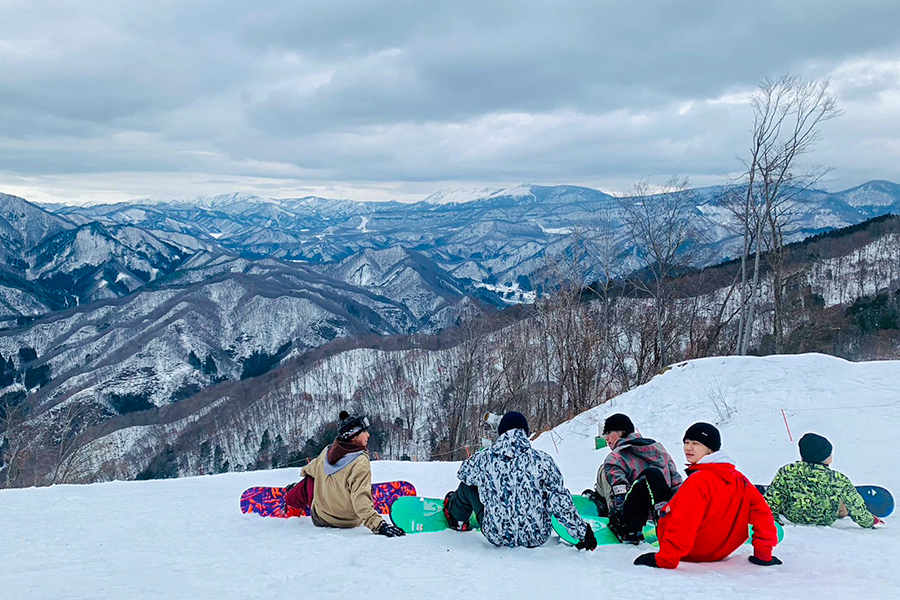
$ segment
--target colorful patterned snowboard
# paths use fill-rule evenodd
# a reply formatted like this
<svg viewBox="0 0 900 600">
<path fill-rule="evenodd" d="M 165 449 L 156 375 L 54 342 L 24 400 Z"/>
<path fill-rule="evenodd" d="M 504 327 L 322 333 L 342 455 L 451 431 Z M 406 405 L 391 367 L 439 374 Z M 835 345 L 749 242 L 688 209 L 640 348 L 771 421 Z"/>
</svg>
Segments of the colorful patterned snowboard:
<svg viewBox="0 0 900 600">
<path fill-rule="evenodd" d="M 867 510 L 875 516 L 880 518 L 884 518 L 892 514 L 895 504 L 893 497 L 890 491 L 883 487 L 871 485 L 862 485 L 860 486 L 855 486 L 857 491 L 862 497 L 865 503 Z M 756 485 L 757 489 L 764 495 L 768 487 L 767 485 Z"/>
<path fill-rule="evenodd" d="M 242 513 L 254 513 L 265 517 L 288 518 L 292 517 L 309 516 L 308 511 L 284 506 L 284 496 L 287 488 L 279 487 L 252 487 L 243 492 L 240 503 Z M 403 480 L 372 484 L 372 491 L 373 501 L 376 511 L 382 514 L 388 514 L 394 501 L 405 496 L 415 496 L 416 492 L 415 487 L 410 483 Z"/>
<path fill-rule="evenodd" d="M 390 508 L 390 515 L 392 523 L 407 533 L 420 533 L 442 531 L 450 527 L 443 513 L 443 499 L 416 497 L 403 497 L 397 499 Z M 478 524 L 473 514 L 470 520 L 470 527 L 474 529 L 478 528 Z"/>
<path fill-rule="evenodd" d="M 609 528 L 608 518 L 598 516 L 596 504 L 585 496 L 573 495 L 573 501 L 577 510 L 584 520 L 590 524 L 599 545 L 616 544 L 620 543 L 613 533 Z M 554 516 L 552 520 L 553 528 L 562 540 L 574 545 L 580 541 L 573 538 Z M 649 523 L 643 527 L 644 541 L 658 547 L 658 539 L 655 524 Z M 778 535 L 778 540 L 780 543 L 784 536 L 783 528 L 777 523 L 775 523 Z M 752 526 L 749 533 L 752 534 Z"/>
</svg>

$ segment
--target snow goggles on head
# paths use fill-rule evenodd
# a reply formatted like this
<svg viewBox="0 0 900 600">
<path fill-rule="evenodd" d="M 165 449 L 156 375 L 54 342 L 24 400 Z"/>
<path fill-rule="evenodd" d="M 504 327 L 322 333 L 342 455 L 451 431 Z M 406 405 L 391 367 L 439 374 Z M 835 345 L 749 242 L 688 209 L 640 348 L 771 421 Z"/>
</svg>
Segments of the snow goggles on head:
<svg viewBox="0 0 900 600">
<path fill-rule="evenodd" d="M 361 432 L 366 430 L 371 426 L 367 416 L 353 416 L 348 419 L 349 422 L 344 426 L 344 430 L 340 433 L 339 437 L 345 440 L 349 440 Z"/>
</svg>

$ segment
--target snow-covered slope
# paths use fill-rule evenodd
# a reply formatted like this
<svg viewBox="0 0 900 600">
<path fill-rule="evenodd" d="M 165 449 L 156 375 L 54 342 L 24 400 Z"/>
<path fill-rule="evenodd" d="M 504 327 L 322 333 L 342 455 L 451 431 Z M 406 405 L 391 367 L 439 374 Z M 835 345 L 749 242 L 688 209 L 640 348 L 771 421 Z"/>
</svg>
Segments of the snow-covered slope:
<svg viewBox="0 0 900 600">
<path fill-rule="evenodd" d="M 714 357 L 680 363 L 645 384 L 563 424 L 535 440 L 535 445 L 557 457 L 569 482 L 592 478 L 596 471 L 596 458 L 584 449 L 592 445 L 599 424 L 609 415 L 620 411 L 630 415 L 642 434 L 663 442 L 673 456 L 680 460 L 681 437 L 688 426 L 700 420 L 718 424 L 722 432 L 723 448 L 747 476 L 757 483 L 769 483 L 779 466 L 799 458 L 795 441 L 808 430 L 825 435 L 835 445 L 834 467 L 848 475 L 857 484 L 879 484 L 900 493 L 900 469 L 887 461 L 900 424 L 900 404 L 896 382 L 900 377 L 900 361 L 854 363 L 826 355 L 810 354 L 795 356 L 744 357 Z M 733 415 L 722 421 L 729 406 Z M 785 416 L 794 440 L 789 438 Z"/>
<path fill-rule="evenodd" d="M 830 528 L 788 526 L 776 553 L 786 564 L 775 569 L 748 564 L 749 545 L 716 564 L 682 564 L 675 572 L 632 567 L 633 559 L 651 547 L 612 546 L 580 553 L 554 539 L 538 549 L 494 548 L 477 533 L 441 532 L 388 540 L 360 528 L 348 531 L 315 529 L 309 519 L 275 520 L 239 514 L 239 493 L 251 485 L 280 485 L 296 479 L 296 470 L 275 470 L 153 482 L 127 482 L 0 491 L 0 511 L 6 516 L 0 534 L 2 597 L 38 599 L 199 598 L 236 599 L 274 597 L 330 598 L 362 596 L 368 599 L 519 598 L 579 598 L 597 595 L 625 598 L 831 599 L 896 597 L 900 576 L 895 567 L 900 545 L 897 515 L 888 518 L 886 527 L 871 531 L 843 521 Z M 684 363 L 606 405 L 583 414 L 534 441 L 558 461 L 572 492 L 588 487 L 607 450 L 592 450 L 596 424 L 613 412 L 628 412 L 644 435 L 662 440 L 679 461 L 682 431 L 695 420 L 720 421 L 714 400 L 735 412 L 721 424 L 723 448 L 753 481 L 768 482 L 779 465 L 797 459 L 796 445 L 788 439 L 782 408 L 795 438 L 808 430 L 824 434 L 835 444 L 835 466 L 858 483 L 877 483 L 900 492 L 900 471 L 895 460 L 900 408 L 895 392 L 900 362 L 854 364 L 820 355 L 757 358 L 713 358 Z M 405 479 L 414 482 L 421 495 L 441 496 L 455 485 L 456 463 L 379 462 L 372 463 L 375 480 Z"/>
</svg>

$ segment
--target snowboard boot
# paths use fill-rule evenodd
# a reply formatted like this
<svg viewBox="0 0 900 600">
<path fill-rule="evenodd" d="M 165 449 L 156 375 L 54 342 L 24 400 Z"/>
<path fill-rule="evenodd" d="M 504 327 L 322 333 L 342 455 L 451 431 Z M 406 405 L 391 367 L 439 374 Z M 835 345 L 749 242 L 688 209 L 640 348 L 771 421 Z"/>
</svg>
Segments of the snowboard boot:
<svg viewBox="0 0 900 600">
<path fill-rule="evenodd" d="M 635 532 L 623 532 L 620 534 L 616 534 L 621 543 L 626 544 L 637 545 L 644 540 L 644 534 L 640 531 Z"/>
<path fill-rule="evenodd" d="M 469 521 L 464 522 L 456 520 L 452 515 L 450 509 L 450 504 L 455 491 L 451 491 L 446 494 L 443 503 L 443 513 L 447 521 L 450 528 L 457 531 L 470 531 Z"/>
<path fill-rule="evenodd" d="M 613 533 L 620 543 L 636 545 L 643 541 L 644 537 L 642 531 L 642 524 L 636 523 L 633 520 L 629 522 L 622 519 L 621 516 L 614 516 L 609 519 L 609 530 Z"/>
</svg>

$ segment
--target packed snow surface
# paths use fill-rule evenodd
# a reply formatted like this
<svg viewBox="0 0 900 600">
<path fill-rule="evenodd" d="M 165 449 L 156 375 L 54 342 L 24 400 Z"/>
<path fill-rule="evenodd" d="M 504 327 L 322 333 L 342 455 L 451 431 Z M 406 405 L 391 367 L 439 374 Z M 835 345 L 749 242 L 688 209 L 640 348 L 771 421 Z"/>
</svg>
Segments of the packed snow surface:
<svg viewBox="0 0 900 600">
<path fill-rule="evenodd" d="M 881 529 L 863 530 L 847 519 L 831 527 L 787 526 L 785 539 L 775 550 L 785 565 L 762 569 L 747 562 L 751 547 L 745 545 L 727 560 L 712 564 L 683 564 L 675 572 L 633 566 L 632 561 L 651 546 L 605 546 L 592 553 L 579 552 L 554 538 L 538 549 L 492 547 L 478 532 L 444 532 L 387 539 L 364 530 L 316 529 L 309 519 L 267 519 L 239 513 L 240 492 L 253 485 L 283 485 L 297 478 L 297 470 L 274 470 L 163 481 L 129 482 L 0 491 L 0 509 L 5 518 L 0 534 L 0 597 L 13 599 L 282 598 L 450 599 L 501 598 L 715 598 L 719 599 L 814 598 L 818 600 L 900 598 L 900 533 L 894 514 Z M 652 381 L 541 436 L 533 443 L 556 458 L 573 493 L 590 486 L 607 450 L 593 450 L 597 424 L 614 411 L 629 414 L 643 435 L 661 440 L 681 463 L 681 434 L 695 420 L 720 422 L 724 449 L 754 482 L 768 483 L 780 465 L 797 460 L 796 438 L 810 430 L 829 437 L 835 447 L 833 467 L 847 474 L 856 484 L 878 484 L 900 492 L 900 468 L 897 464 L 900 362 L 852 363 L 820 355 L 759 358 L 710 358 L 676 365 Z M 374 481 L 404 479 L 413 482 L 421 495 L 439 497 L 455 486 L 458 463 L 375 462 Z M 785 416 L 795 441 L 789 439 Z"/>
</svg>

